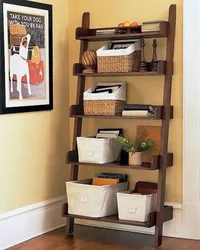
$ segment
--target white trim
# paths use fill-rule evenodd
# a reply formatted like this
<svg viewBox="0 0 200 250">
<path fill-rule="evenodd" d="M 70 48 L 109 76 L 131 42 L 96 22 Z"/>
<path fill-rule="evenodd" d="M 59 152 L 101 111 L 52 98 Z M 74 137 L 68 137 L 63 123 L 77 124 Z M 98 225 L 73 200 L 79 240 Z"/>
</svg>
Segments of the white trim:
<svg viewBox="0 0 200 250">
<path fill-rule="evenodd" d="M 76 224 L 95 227 L 112 229 L 122 231 L 134 232 L 139 233 L 150 234 L 154 234 L 155 229 L 154 227 L 150 228 L 135 227 L 135 226 L 124 225 L 111 223 L 102 222 L 90 220 L 82 220 L 76 219 Z M 182 232 L 182 204 L 168 203 L 165 205 L 169 205 L 174 207 L 173 218 L 171 221 L 164 223 L 164 236 L 174 237 L 181 238 L 183 237 Z"/>
<path fill-rule="evenodd" d="M 38 209 L 60 201 L 66 200 L 66 196 L 59 196 L 59 197 L 48 200 L 33 204 L 23 207 L 13 210 L 3 214 L 0 214 L 0 221 L 4 219 L 6 219 L 13 216 L 27 212 L 30 212 L 32 210 Z"/>
<path fill-rule="evenodd" d="M 175 209 L 183 209 L 183 205 L 181 204 L 175 203 L 165 202 L 166 207 L 167 206 L 171 206 Z"/>
<path fill-rule="evenodd" d="M 184 0 L 184 6 L 183 21 L 184 25 L 183 30 L 184 43 L 183 44 L 183 52 L 184 56 L 183 61 L 183 238 L 200 239 L 200 224 L 198 223 L 200 220 L 200 112 L 200 97 L 199 99 L 200 91 L 200 79 L 199 74 L 200 70 L 199 66 L 200 50 L 200 4 L 199 0 Z"/>
<path fill-rule="evenodd" d="M 61 218 L 61 208 L 63 203 L 66 202 L 66 196 L 60 196 L 60 197 L 53 199 L 41 202 L 20 208 L 0 215 L 0 250 L 4 250 L 12 246 L 28 240 L 37 236 L 61 227 L 65 225 L 65 218 Z"/>
<path fill-rule="evenodd" d="M 66 202 L 66 196 L 61 196 L 54 199 L 49 200 L 41 202 L 20 208 L 0 215 L 0 250 L 3 250 L 18 244 L 45 233 L 64 226 L 66 222 L 65 218 L 61 218 L 61 210 L 62 204 Z M 178 237 L 182 237 L 182 205 L 180 204 L 169 203 L 166 205 L 172 205 L 174 208 L 174 218 L 172 221 L 165 223 L 165 230 L 164 232 L 166 236 Z M 146 233 L 150 234 L 154 232 L 153 228 L 148 229 L 123 225 L 95 222 L 96 221 L 76 220 L 76 224 L 114 229 L 119 230 L 134 232 Z"/>
</svg>

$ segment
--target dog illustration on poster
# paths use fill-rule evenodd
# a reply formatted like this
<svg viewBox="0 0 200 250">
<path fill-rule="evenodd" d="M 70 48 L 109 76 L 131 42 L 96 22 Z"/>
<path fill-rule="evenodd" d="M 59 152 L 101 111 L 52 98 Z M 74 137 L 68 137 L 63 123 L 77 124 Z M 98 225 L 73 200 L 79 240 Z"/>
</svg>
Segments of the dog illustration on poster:
<svg viewBox="0 0 200 250">
<path fill-rule="evenodd" d="M 14 75 L 16 76 L 17 80 L 17 90 L 19 93 L 19 99 L 23 99 L 22 92 L 22 77 L 26 76 L 28 87 L 28 93 L 30 97 L 31 95 L 30 79 L 29 66 L 27 61 L 28 57 L 28 47 L 31 39 L 30 34 L 26 34 L 28 35 L 22 38 L 19 50 L 19 54 L 15 53 L 10 57 L 10 76 L 11 86 L 10 90 L 13 94 L 13 79 Z M 15 48 L 13 48 L 13 52 L 16 52 Z"/>
<path fill-rule="evenodd" d="M 10 84 L 9 88 L 10 96 L 10 100 L 29 100 L 44 99 L 46 96 L 45 67 L 45 61 L 46 57 L 45 52 L 45 39 L 44 30 L 45 20 L 43 16 L 38 16 L 29 14 L 25 14 L 13 12 L 8 12 L 9 48 L 9 56 L 10 54 L 9 63 L 9 74 Z"/>
</svg>

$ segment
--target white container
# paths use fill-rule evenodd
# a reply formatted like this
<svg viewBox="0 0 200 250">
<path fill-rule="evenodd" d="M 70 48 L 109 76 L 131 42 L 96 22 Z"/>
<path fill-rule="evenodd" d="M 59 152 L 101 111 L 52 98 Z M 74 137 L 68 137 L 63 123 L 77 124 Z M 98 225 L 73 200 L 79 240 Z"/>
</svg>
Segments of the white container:
<svg viewBox="0 0 200 250">
<path fill-rule="evenodd" d="M 117 199 L 119 218 L 121 220 L 125 220 L 142 222 L 146 222 L 148 218 L 149 213 L 157 211 L 156 210 L 157 194 L 153 194 L 145 195 L 131 193 L 134 191 L 127 191 L 125 192 L 121 192 L 117 193 Z"/>
<path fill-rule="evenodd" d="M 77 141 L 78 151 L 79 162 L 104 164 L 105 163 L 113 162 L 118 160 L 121 150 L 121 149 L 114 138 L 97 138 L 81 137 L 77 137 Z"/>
<path fill-rule="evenodd" d="M 140 50 L 141 50 L 140 44 L 140 40 L 132 40 L 132 44 L 126 48 L 124 49 L 110 49 L 111 43 L 111 42 L 108 43 L 96 51 L 97 55 L 97 57 L 104 56 L 120 56 L 129 55 L 135 51 Z M 117 43 L 123 42 L 125 41 L 122 41 L 118 40 Z M 126 41 L 128 42 L 131 40 Z"/>
<path fill-rule="evenodd" d="M 142 152 L 135 152 L 134 154 L 130 153 L 129 154 L 129 165 L 140 166 L 142 163 Z"/>
<path fill-rule="evenodd" d="M 70 182 L 66 182 L 66 189 L 67 193 L 68 201 L 69 214 L 79 215 L 84 216 L 98 218 L 117 214 L 117 192 L 123 191 L 127 190 L 128 182 L 121 183 L 112 185 L 98 186 L 92 185 L 92 179 L 88 179 L 86 180 L 74 181 Z"/>
<path fill-rule="evenodd" d="M 89 100 L 117 100 L 126 101 L 126 82 L 114 82 L 110 83 L 110 82 L 108 83 L 99 83 L 95 84 L 92 88 L 89 89 L 84 92 L 84 96 L 83 99 L 88 101 Z M 106 92 L 98 93 L 92 93 L 93 90 L 98 86 L 107 86 L 109 85 L 111 87 L 116 85 L 120 85 L 122 86 L 111 93 L 104 93 Z"/>
</svg>

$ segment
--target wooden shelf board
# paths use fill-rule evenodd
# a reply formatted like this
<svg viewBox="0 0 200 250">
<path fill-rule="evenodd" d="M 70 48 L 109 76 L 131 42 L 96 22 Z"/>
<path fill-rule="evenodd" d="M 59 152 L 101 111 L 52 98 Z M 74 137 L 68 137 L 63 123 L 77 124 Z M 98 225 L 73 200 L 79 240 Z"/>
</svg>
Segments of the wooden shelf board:
<svg viewBox="0 0 200 250">
<path fill-rule="evenodd" d="M 68 214 L 68 205 L 69 204 L 65 203 L 62 208 L 62 216 L 65 217 L 77 218 L 78 219 L 91 220 L 103 222 L 114 223 L 120 224 L 137 226 L 141 227 L 145 227 L 149 228 L 155 226 L 156 222 L 156 217 L 157 213 L 155 212 L 149 214 L 147 222 L 128 221 L 118 219 L 118 215 L 116 215 L 100 218 L 94 218 L 77 215 Z M 173 207 L 169 206 L 165 206 L 164 213 L 164 222 L 171 220 L 173 217 Z"/>
<path fill-rule="evenodd" d="M 117 73 L 113 72 L 115 73 L 74 73 L 74 76 L 79 76 L 94 77 L 98 77 L 115 76 L 161 76 L 166 74 L 162 73 L 164 74 L 160 73 L 160 74 L 156 72 L 125 72 L 121 73 L 115 72 Z"/>
<path fill-rule="evenodd" d="M 69 116 L 72 118 L 87 118 L 110 119 L 130 119 L 147 120 L 161 120 L 163 117 L 163 106 L 154 106 L 155 110 L 155 112 L 154 116 L 140 117 L 142 116 L 116 116 L 98 115 L 84 115 L 83 107 L 82 107 L 78 105 L 73 105 L 70 107 Z M 173 106 L 171 106 L 171 112 L 170 119 L 173 119 Z"/>
<path fill-rule="evenodd" d="M 160 38 L 167 37 L 168 35 L 168 29 L 169 23 L 165 21 L 164 21 L 160 23 L 160 29 L 159 31 L 149 32 L 142 32 L 141 29 L 141 25 L 134 27 L 114 27 L 94 28 L 90 28 L 78 27 L 76 30 L 76 39 L 81 40 L 92 41 L 96 41 L 115 40 L 124 40 L 128 39 L 145 38 Z M 109 29 L 116 30 L 128 30 L 126 31 L 127 33 L 125 34 L 107 34 L 101 35 L 97 34 L 98 29 L 99 30 L 111 30 Z"/>
<path fill-rule="evenodd" d="M 115 162 L 102 164 L 88 163 L 83 163 L 78 161 L 78 153 L 75 151 L 69 151 L 66 156 L 66 164 L 77 165 L 88 166 L 107 167 L 116 168 L 114 169 L 120 168 L 134 170 L 155 170 L 159 169 L 160 161 L 160 156 L 154 156 L 152 162 L 143 162 L 142 165 L 137 166 L 127 165 L 123 165 L 119 163 L 121 162 Z M 172 167 L 173 165 L 173 155 L 172 153 L 168 153 L 168 167 Z"/>
<path fill-rule="evenodd" d="M 81 114 L 79 115 L 70 115 L 71 118 L 92 118 L 103 119 L 101 118 L 106 119 L 131 119 L 146 120 L 159 120 L 157 119 L 152 116 L 147 117 L 135 116 L 114 116 L 98 115 L 85 115 Z"/>
<path fill-rule="evenodd" d="M 159 32 L 143 32 L 145 33 L 140 33 L 124 34 L 110 35 L 106 35 L 88 36 L 81 36 L 76 38 L 79 40 L 96 41 L 116 40 L 124 40 L 128 39 L 143 38 L 149 39 L 152 38 L 162 38 L 167 37 L 167 34 L 163 34 Z"/>
<path fill-rule="evenodd" d="M 88 166 L 106 167 L 119 168 L 130 169 L 147 170 L 157 170 L 155 169 L 151 169 L 151 164 L 149 163 L 143 163 L 143 165 L 139 166 L 122 165 L 118 162 L 109 163 L 103 164 L 87 163 L 75 162 L 67 162 L 67 164 L 79 165 Z"/>
<path fill-rule="evenodd" d="M 148 70 L 147 72 L 109 72 L 91 73 L 82 73 L 84 69 L 83 65 L 79 63 L 75 63 L 73 67 L 73 74 L 74 76 L 91 77 L 117 76 L 161 76 L 165 75 L 166 69 L 166 61 L 161 60 L 161 61 L 158 62 L 157 67 L 157 72 L 155 72 L 151 71 L 151 63 L 149 62 L 147 62 L 147 66 Z"/>
</svg>

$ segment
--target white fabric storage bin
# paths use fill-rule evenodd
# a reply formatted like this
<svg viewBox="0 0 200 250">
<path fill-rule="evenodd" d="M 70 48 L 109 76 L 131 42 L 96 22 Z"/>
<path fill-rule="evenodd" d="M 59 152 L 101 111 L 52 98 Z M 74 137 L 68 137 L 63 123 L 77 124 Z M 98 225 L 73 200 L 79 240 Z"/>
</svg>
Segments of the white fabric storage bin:
<svg viewBox="0 0 200 250">
<path fill-rule="evenodd" d="M 121 150 L 121 149 L 114 138 L 97 138 L 81 137 L 77 137 L 77 141 L 78 151 L 79 162 L 94 163 L 102 164 L 117 161 L 119 157 Z"/>
<path fill-rule="evenodd" d="M 67 193 L 68 203 L 69 214 L 79 215 L 84 216 L 98 218 L 117 214 L 117 192 L 123 191 L 127 190 L 128 186 L 128 182 L 125 182 L 112 185 L 98 186 L 92 185 L 92 179 L 85 180 L 75 181 L 70 182 L 66 182 L 66 189 Z"/>
<path fill-rule="evenodd" d="M 97 57 L 102 56 L 118 56 L 129 55 L 135 51 L 140 50 L 141 50 L 140 44 L 140 40 L 136 39 L 138 40 L 132 40 L 132 44 L 126 48 L 124 49 L 110 49 L 111 43 L 112 42 L 109 42 L 105 45 L 96 51 L 97 55 Z M 121 41 L 119 40 L 116 42 L 121 43 L 119 42 L 124 42 L 123 40 Z"/>
<path fill-rule="evenodd" d="M 98 83 L 93 86 L 93 87 L 89 89 L 84 92 L 84 96 L 83 99 L 86 100 L 117 100 L 126 101 L 126 82 L 114 82 L 110 83 L 111 82 L 107 83 Z M 117 85 L 121 85 L 121 87 L 117 89 L 112 93 L 92 93 L 93 90 L 98 86 L 107 86 L 109 85 L 111 87 Z"/>
<path fill-rule="evenodd" d="M 146 222 L 148 217 L 149 213 L 157 211 L 156 210 L 157 194 L 153 194 L 145 195 L 131 193 L 134 191 L 127 191 L 125 192 L 121 192 L 117 193 L 117 199 L 119 218 L 121 220 L 126 220 L 133 221 Z"/>
</svg>

